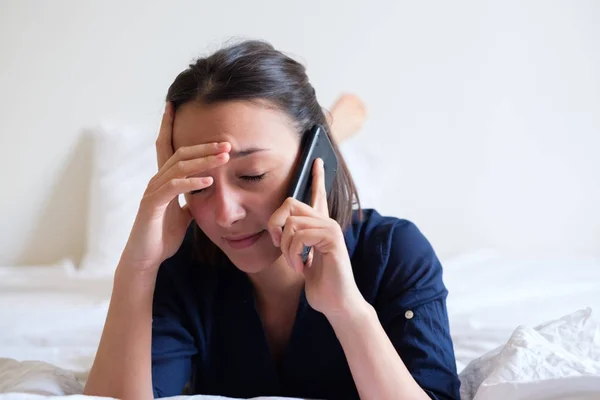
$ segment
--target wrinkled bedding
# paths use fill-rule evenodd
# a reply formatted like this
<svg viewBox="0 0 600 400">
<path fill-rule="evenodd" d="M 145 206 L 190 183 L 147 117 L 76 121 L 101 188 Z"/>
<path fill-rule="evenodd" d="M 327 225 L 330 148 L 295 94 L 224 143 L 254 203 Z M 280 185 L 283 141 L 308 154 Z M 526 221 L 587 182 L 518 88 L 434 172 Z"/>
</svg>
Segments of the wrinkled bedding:
<svg viewBox="0 0 600 400">
<path fill-rule="evenodd" d="M 596 321 L 600 303 L 600 262 L 593 260 L 566 260 L 542 261 L 506 260 L 490 252 L 480 252 L 445 262 L 445 280 L 450 292 L 448 307 L 458 367 L 463 384 L 462 399 L 488 400 L 511 399 L 600 399 L 600 335 Z M 99 341 L 112 287 L 112 276 L 79 273 L 69 262 L 58 265 L 33 267 L 0 267 L 0 400 L 17 399 L 38 399 L 53 395 L 75 400 L 94 397 L 70 396 L 81 393 Z M 215 399 L 207 396 L 193 396 L 192 399 Z"/>
</svg>

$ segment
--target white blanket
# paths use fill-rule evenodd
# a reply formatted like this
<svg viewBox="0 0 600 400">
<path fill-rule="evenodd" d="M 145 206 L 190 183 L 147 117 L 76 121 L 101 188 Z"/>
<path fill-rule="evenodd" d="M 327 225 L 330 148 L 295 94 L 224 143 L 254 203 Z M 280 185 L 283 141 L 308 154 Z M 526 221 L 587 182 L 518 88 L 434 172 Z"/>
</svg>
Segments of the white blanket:
<svg viewBox="0 0 600 400">
<path fill-rule="evenodd" d="M 444 262 L 444 279 L 449 291 L 448 308 L 451 332 L 456 354 L 458 370 L 462 371 L 469 362 L 507 342 L 517 327 L 522 326 L 532 327 L 557 319 L 581 309 L 589 307 L 596 313 L 600 313 L 600 260 L 578 258 L 518 259 L 503 256 L 491 251 L 481 251 L 450 260 Z"/>
<path fill-rule="evenodd" d="M 45 399 L 58 400 L 110 400 L 114 398 L 79 395 L 63 396 L 49 396 L 20 393 L 11 393 L 9 394 L 0 395 L 0 400 L 41 400 Z M 166 400 L 240 400 L 227 397 L 203 395 L 196 395 L 194 396 L 178 396 L 163 398 Z M 303 399 L 299 399 L 276 397 L 258 397 L 248 400 L 305 400 Z"/>
<path fill-rule="evenodd" d="M 512 400 L 525 399 L 529 400 L 566 399 L 592 400 L 600 398 L 600 331 L 596 320 L 592 316 L 592 310 L 588 308 L 547 323 L 534 328 L 522 326 L 516 329 L 506 344 L 471 362 L 461 373 L 461 400 Z"/>
<path fill-rule="evenodd" d="M 582 317 L 586 311 L 572 312 L 590 307 L 597 314 L 600 309 L 600 263 L 596 261 L 563 260 L 537 262 L 505 260 L 489 253 L 480 253 L 445 262 L 445 280 L 450 292 L 448 307 L 459 372 L 463 383 L 463 399 L 489 400 L 508 399 L 553 399 L 555 394 L 561 393 L 562 398 L 579 398 L 573 388 L 591 391 L 600 399 L 597 336 L 592 335 L 592 319 Z M 69 263 L 63 265 L 32 267 L 0 267 L 0 359 L 0 400 L 17 399 L 36 399 L 39 394 L 64 395 L 81 392 L 96 351 L 107 310 L 112 286 L 112 277 L 80 274 Z M 557 325 L 537 326 L 544 321 L 555 321 L 563 315 L 570 315 L 560 330 Z M 553 369 L 548 367 L 560 362 L 563 367 Z M 32 363 L 19 363 L 26 360 L 37 361 Z M 548 329 L 556 329 L 554 333 L 548 333 Z M 28 393 L 8 394 L 15 391 Z M 208 397 L 194 396 L 199 400 Z M 534 368 L 547 363 L 546 367 Z"/>
</svg>

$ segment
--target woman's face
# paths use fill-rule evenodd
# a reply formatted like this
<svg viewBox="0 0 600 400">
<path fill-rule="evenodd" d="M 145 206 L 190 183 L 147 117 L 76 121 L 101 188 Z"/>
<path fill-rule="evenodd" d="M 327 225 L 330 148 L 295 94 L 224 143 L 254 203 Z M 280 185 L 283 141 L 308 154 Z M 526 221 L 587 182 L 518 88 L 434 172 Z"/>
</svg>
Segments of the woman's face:
<svg viewBox="0 0 600 400">
<path fill-rule="evenodd" d="M 259 104 L 243 101 L 231 101 L 207 105 L 188 103 L 179 108 L 175 116 L 173 132 L 173 145 L 175 150 L 180 147 L 215 142 L 227 142 L 231 144 L 230 159 L 226 164 L 196 175 L 213 177 L 213 184 L 199 193 L 189 193 L 185 195 L 186 201 L 197 224 L 213 243 L 217 245 L 239 269 L 249 273 L 255 273 L 269 266 L 281 256 L 280 249 L 274 246 L 266 229 L 270 217 L 285 199 L 295 161 L 298 155 L 300 140 L 289 118 L 283 112 Z M 248 239 L 234 240 L 250 236 Z"/>
</svg>

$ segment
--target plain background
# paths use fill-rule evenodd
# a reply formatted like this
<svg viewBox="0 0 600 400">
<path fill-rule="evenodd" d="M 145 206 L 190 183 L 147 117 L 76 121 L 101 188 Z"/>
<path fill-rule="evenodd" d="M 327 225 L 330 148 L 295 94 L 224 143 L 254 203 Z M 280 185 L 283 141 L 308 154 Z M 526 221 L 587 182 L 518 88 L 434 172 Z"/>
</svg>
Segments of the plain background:
<svg viewBox="0 0 600 400">
<path fill-rule="evenodd" d="M 361 134 L 345 145 L 356 161 L 351 166 L 361 178 L 359 185 L 381 212 L 414 220 L 445 258 L 484 248 L 525 257 L 600 257 L 600 1 L 482 1 L 438 2 L 337 0 L 333 1 L 158 1 L 0 0 L 0 264 L 46 264 L 68 256 L 78 261 L 84 252 L 91 150 L 84 133 L 104 120 L 157 130 L 167 86 L 195 58 L 218 48 L 229 38 L 263 38 L 304 63 L 323 106 L 328 107 L 342 91 L 357 92 L 366 102 L 370 117 Z"/>
</svg>

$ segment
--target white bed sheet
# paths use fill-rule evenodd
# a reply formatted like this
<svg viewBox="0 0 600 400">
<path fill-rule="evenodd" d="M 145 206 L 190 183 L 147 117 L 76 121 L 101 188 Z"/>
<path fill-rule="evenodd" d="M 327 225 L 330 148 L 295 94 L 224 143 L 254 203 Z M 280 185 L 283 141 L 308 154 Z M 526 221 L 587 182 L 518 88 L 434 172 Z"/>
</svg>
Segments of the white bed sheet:
<svg viewBox="0 0 600 400">
<path fill-rule="evenodd" d="M 531 327 L 557 319 L 587 307 L 591 308 L 596 314 L 600 314 L 600 259 L 579 258 L 575 256 L 561 259 L 517 259 L 503 256 L 490 250 L 486 250 L 444 261 L 444 280 L 449 290 L 448 305 L 451 332 L 455 349 L 459 372 L 471 361 L 505 343 L 518 326 L 522 325 Z"/>
<path fill-rule="evenodd" d="M 448 307 L 459 372 L 472 361 L 506 342 L 519 325 L 535 326 L 589 306 L 597 315 L 600 311 L 600 261 L 571 259 L 548 261 L 515 261 L 501 257 L 491 252 L 480 252 L 445 262 L 445 282 L 450 292 Z M 0 358 L 43 361 L 75 373 L 80 382 L 84 383 L 97 348 L 108 306 L 112 285 L 112 276 L 96 276 L 80 274 L 68 262 L 61 265 L 32 267 L 0 267 Z M 8 400 L 7 394 L 0 396 L 0 400 Z"/>
<path fill-rule="evenodd" d="M 85 377 L 93 360 L 98 344 L 107 310 L 112 287 L 112 276 L 86 276 L 78 274 L 70 263 L 58 265 L 33 267 L 0 267 L 0 357 L 18 360 L 35 360 L 44 361 L 74 372 L 81 377 Z"/>
</svg>

